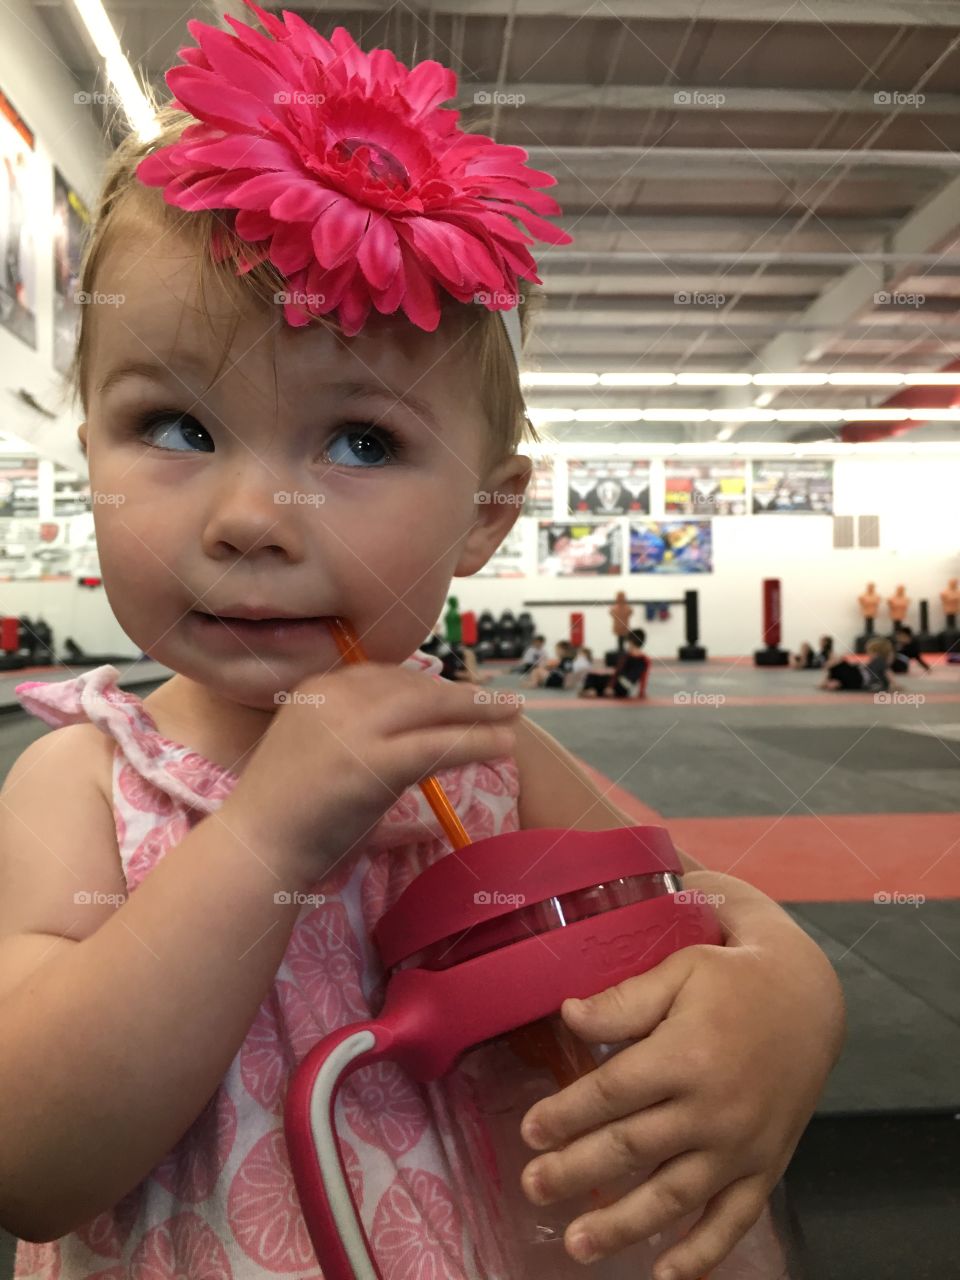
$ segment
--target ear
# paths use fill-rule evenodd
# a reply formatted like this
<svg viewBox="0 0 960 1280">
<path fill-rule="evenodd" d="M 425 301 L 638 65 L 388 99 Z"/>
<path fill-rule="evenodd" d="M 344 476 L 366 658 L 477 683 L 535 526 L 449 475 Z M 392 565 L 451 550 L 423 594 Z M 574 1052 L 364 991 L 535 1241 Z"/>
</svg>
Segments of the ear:
<svg viewBox="0 0 960 1280">
<path fill-rule="evenodd" d="M 505 538 L 521 513 L 523 498 L 532 474 L 532 460 L 528 457 L 514 454 L 494 466 L 475 495 L 475 520 L 461 548 L 458 561 L 453 573 L 453 577 L 470 576 L 483 567 Z"/>
<path fill-rule="evenodd" d="M 88 427 L 86 422 L 82 422 L 77 429 L 77 435 L 84 457 L 87 458 L 87 439 Z"/>
</svg>

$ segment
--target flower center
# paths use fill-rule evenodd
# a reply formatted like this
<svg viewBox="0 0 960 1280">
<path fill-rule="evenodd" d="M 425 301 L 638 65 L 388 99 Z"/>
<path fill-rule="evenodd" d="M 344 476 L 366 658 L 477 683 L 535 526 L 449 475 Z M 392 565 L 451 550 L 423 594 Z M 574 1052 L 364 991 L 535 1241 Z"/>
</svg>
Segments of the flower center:
<svg viewBox="0 0 960 1280">
<path fill-rule="evenodd" d="M 410 177 L 404 165 L 390 152 L 376 143 L 362 138 L 345 138 L 336 143 L 333 149 L 338 159 L 348 161 L 356 156 L 365 165 L 371 177 L 390 184 L 399 184 L 406 188 L 410 187 Z"/>
</svg>

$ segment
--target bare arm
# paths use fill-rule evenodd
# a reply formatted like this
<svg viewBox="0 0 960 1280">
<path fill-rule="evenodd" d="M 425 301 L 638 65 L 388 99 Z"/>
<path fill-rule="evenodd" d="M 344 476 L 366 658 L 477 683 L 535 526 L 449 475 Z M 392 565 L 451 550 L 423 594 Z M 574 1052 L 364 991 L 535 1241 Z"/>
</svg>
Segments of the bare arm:
<svg viewBox="0 0 960 1280">
<path fill-rule="evenodd" d="M 4 1027 L 0 1055 L 0 1224 L 26 1240 L 56 1239 L 112 1206 L 154 1168 L 190 1126 L 221 1082 L 271 984 L 300 909 L 296 902 L 276 904 L 274 893 L 307 888 L 273 869 L 283 865 L 273 850 L 255 849 L 227 802 L 170 851 L 122 906 L 101 900 L 124 892 L 110 806 L 78 759 L 72 726 L 37 741 L 17 760 L 0 795 L 0 1020 Z M 53 811 L 48 798 L 56 785 L 63 807 Z M 78 891 L 95 899 L 88 904 L 73 901 Z"/>
</svg>

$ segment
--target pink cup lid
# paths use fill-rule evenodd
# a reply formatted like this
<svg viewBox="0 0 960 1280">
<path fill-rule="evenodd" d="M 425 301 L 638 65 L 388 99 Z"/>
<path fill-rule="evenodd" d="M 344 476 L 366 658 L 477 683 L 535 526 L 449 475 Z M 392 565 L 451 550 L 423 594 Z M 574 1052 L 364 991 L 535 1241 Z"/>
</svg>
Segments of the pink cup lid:
<svg viewBox="0 0 960 1280">
<path fill-rule="evenodd" d="M 448 853 L 416 878 L 374 928 L 373 936 L 385 967 L 390 968 L 435 943 L 517 909 L 518 902 L 528 905 L 629 876 L 683 872 L 679 857 L 667 830 L 658 826 L 637 826 L 595 831 L 572 830 L 563 828 L 531 829 L 498 835 Z"/>
</svg>

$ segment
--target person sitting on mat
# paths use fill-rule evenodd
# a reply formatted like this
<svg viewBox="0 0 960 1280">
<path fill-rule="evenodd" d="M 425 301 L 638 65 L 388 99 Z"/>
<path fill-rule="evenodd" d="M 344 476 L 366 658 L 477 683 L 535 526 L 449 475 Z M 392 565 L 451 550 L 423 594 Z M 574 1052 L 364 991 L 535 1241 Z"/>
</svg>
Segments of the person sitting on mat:
<svg viewBox="0 0 960 1280">
<path fill-rule="evenodd" d="M 555 647 L 557 657 L 541 663 L 532 669 L 522 682 L 530 687 L 565 688 L 573 666 L 575 650 L 568 641 L 560 640 Z"/>
<path fill-rule="evenodd" d="M 645 696 L 643 689 L 646 674 L 649 668 L 649 659 L 643 652 L 646 636 L 642 629 L 627 632 L 625 649 L 612 672 L 591 672 L 586 674 L 583 685 L 579 692 L 583 696 L 612 696 L 622 698 Z"/>
<path fill-rule="evenodd" d="M 817 667 L 816 657 L 817 656 L 809 642 L 803 642 L 800 646 L 799 651 L 795 654 L 791 655 L 791 666 L 796 669 L 805 670 L 813 669 Z"/>
<path fill-rule="evenodd" d="M 539 665 L 546 659 L 545 642 L 545 637 L 541 635 L 534 635 L 532 641 L 523 654 L 519 666 L 513 669 L 513 674 L 526 675 L 535 667 Z"/>
<path fill-rule="evenodd" d="M 575 656 L 571 670 L 571 684 L 579 690 L 586 674 L 594 669 L 595 664 L 592 651 L 589 647 L 581 646 Z"/>
<path fill-rule="evenodd" d="M 861 663 L 843 660 L 829 667 L 819 688 L 827 690 L 845 690 L 879 692 L 895 691 L 899 687 L 888 677 L 893 655 L 893 645 L 889 639 L 877 637 L 868 642 L 866 648 L 868 661 Z"/>
<path fill-rule="evenodd" d="M 899 675 L 908 673 L 911 659 L 918 662 L 925 672 L 929 672 L 932 668 L 924 659 L 920 650 L 919 644 L 910 625 L 901 624 L 896 627 L 894 638 L 895 650 L 892 662 L 892 670 Z"/>
<path fill-rule="evenodd" d="M 791 656 L 791 664 L 794 668 L 803 670 L 818 669 L 829 665 L 833 650 L 833 641 L 831 636 L 821 636 L 818 650 L 814 651 L 811 645 L 807 642 L 802 642 L 798 653 Z"/>
</svg>

